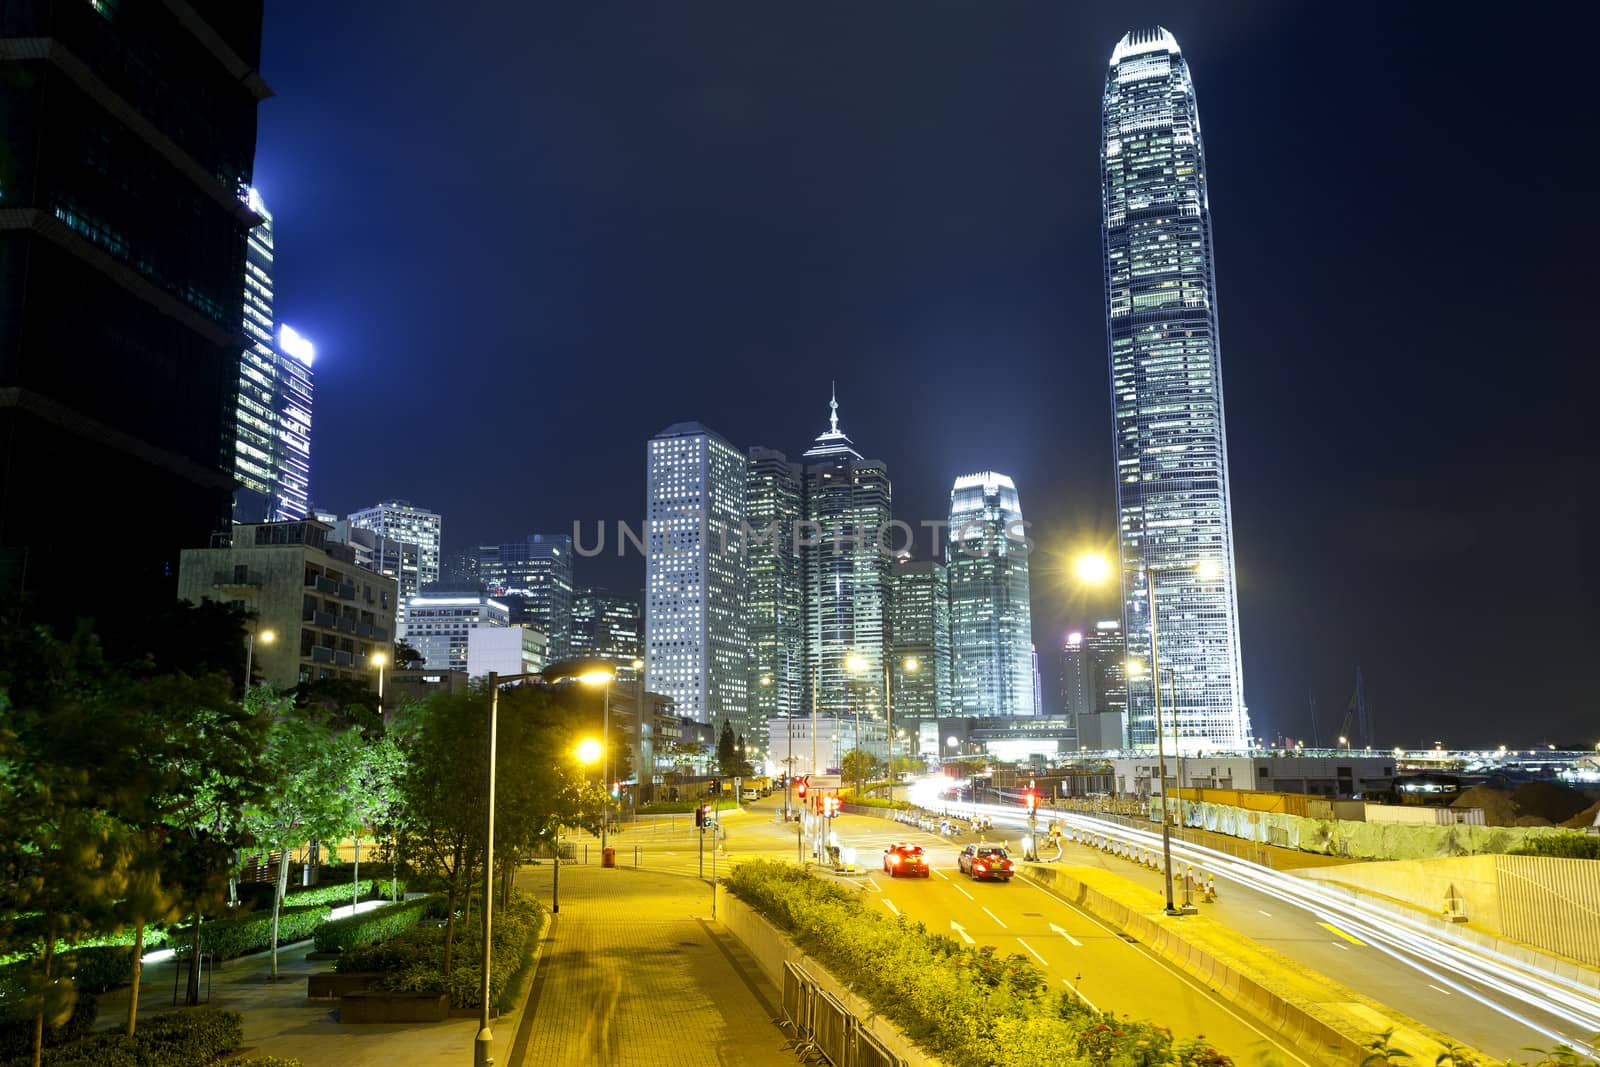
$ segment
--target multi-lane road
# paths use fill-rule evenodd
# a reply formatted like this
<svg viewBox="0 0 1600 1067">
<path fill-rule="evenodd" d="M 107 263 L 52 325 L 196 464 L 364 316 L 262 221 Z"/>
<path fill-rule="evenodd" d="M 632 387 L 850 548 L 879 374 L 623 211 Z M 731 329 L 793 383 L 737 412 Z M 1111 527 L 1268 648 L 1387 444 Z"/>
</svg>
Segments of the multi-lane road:
<svg viewBox="0 0 1600 1067">
<path fill-rule="evenodd" d="M 1215 873 L 1220 897 L 1205 913 L 1311 972 L 1324 975 L 1466 1044 L 1498 1057 L 1562 1042 L 1585 1049 L 1600 1026 L 1600 994 L 1450 939 L 1424 918 L 1408 921 L 1329 893 L 1324 885 L 1174 840 L 1175 859 Z M 1237 1009 L 1142 945 L 1126 941 L 1093 917 L 1022 877 L 1010 884 L 974 883 L 956 869 L 958 842 L 880 818 L 847 816 L 835 819 L 831 828 L 867 872 L 862 880 L 877 906 L 955 938 L 1021 954 L 1041 965 L 1054 986 L 1075 990 L 1097 1008 L 1160 1021 L 1181 1034 L 1202 1034 L 1242 1061 L 1267 1048 L 1292 1063 L 1302 1056 L 1265 1033 Z M 777 797 L 726 820 L 723 862 L 757 856 L 793 860 L 798 856 L 795 827 L 771 821 Z M 640 825 L 619 839 L 619 863 L 631 860 L 628 845 L 639 844 L 643 866 L 698 874 L 697 840 L 686 817 L 673 827 Z M 1067 845 L 1061 863 L 1098 866 L 1159 893 L 1160 874 L 1084 845 Z M 892 879 L 878 869 L 883 849 L 898 839 L 922 844 L 933 868 L 928 879 Z M 1061 814 L 1063 824 L 1109 833 L 1148 847 L 1159 846 L 1159 832 L 1121 826 L 1079 814 Z M 991 839 L 1020 838 L 1026 819 L 1016 807 L 982 806 L 971 811 L 992 817 Z M 712 855 L 706 853 L 705 874 L 713 873 Z"/>
</svg>

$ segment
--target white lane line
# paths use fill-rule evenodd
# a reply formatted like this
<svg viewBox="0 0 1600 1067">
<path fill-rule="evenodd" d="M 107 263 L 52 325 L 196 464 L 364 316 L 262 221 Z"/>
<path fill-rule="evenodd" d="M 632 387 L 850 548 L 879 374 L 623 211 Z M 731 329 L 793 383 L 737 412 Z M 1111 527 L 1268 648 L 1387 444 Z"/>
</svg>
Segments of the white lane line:
<svg viewBox="0 0 1600 1067">
<path fill-rule="evenodd" d="M 1016 940 L 1044 966 L 1048 967 L 1048 961 L 1028 944 L 1023 938 L 1017 936 Z"/>
<path fill-rule="evenodd" d="M 873 891 L 881 894 L 883 890 L 877 883 L 875 878 L 870 876 L 865 879 L 865 885 Z"/>
<path fill-rule="evenodd" d="M 900 913 L 894 903 L 890 899 L 886 897 L 881 898 L 883 904 L 894 914 L 898 916 Z"/>
<path fill-rule="evenodd" d="M 1082 943 L 1062 927 L 1053 923 L 1049 925 L 1052 932 L 1058 933 L 1076 947 L 1082 947 Z"/>
<path fill-rule="evenodd" d="M 1257 909 L 1258 913 L 1266 917 L 1270 918 L 1272 917 L 1271 913 L 1261 909 Z"/>
<path fill-rule="evenodd" d="M 952 929 L 958 932 L 967 945 L 975 944 L 975 939 L 968 934 L 962 925 L 952 920 L 950 925 Z"/>
<path fill-rule="evenodd" d="M 941 871 L 935 868 L 930 868 L 934 874 L 944 880 L 949 881 L 948 876 Z"/>
<path fill-rule="evenodd" d="M 1428 982 L 1428 987 L 1433 989 L 1447 996 L 1453 995 L 1450 991 Z"/>
<path fill-rule="evenodd" d="M 1349 946 L 1342 943 L 1335 941 L 1337 942 L 1330 942 L 1333 946 L 1345 951 L 1350 951 Z"/>
<path fill-rule="evenodd" d="M 970 900 L 975 901 L 975 899 L 972 895 L 959 885 L 951 885 L 955 890 Z"/>
<path fill-rule="evenodd" d="M 1098 1012 L 1100 1010 L 1069 981 L 1064 978 L 1060 980 L 1073 994 L 1093 1011 Z"/>
<path fill-rule="evenodd" d="M 1007 925 L 1001 920 L 989 909 L 985 906 L 980 906 L 982 911 L 986 914 L 998 925 L 1003 929 L 1008 929 Z"/>
</svg>

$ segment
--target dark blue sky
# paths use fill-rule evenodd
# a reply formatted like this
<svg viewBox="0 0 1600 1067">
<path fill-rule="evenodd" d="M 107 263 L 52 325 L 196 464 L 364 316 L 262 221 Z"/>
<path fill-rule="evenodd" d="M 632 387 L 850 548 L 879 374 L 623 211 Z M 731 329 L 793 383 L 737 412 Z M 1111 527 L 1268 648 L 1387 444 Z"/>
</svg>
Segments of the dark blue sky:
<svg viewBox="0 0 1600 1067">
<path fill-rule="evenodd" d="M 1259 732 L 1307 734 L 1307 692 L 1317 694 L 1328 740 L 1363 664 L 1382 743 L 1600 740 L 1600 705 L 1588 662 L 1596 648 L 1592 416 L 1596 258 L 1590 8 L 1524 6 L 1475 22 L 1458 7 L 1388 4 L 941 2 L 479 3 L 268 4 L 263 74 L 279 95 L 262 106 L 256 177 L 276 218 L 279 315 L 319 344 L 312 483 L 317 504 L 340 512 L 396 495 L 443 512 L 447 549 L 642 515 L 644 439 L 671 422 L 697 418 L 738 442 L 800 451 L 825 424 L 828 381 L 838 379 L 843 428 L 891 468 L 900 518 L 941 518 L 954 475 L 993 468 L 1015 477 L 1035 536 L 1034 636 L 1045 651 L 1071 626 L 1115 611 L 1114 597 L 1085 598 L 1050 573 L 1072 545 L 1112 537 L 1114 511 L 1098 221 L 1098 105 L 1110 47 L 1129 27 L 1160 22 L 1175 33 L 1195 74 L 1212 187 L 1247 695 Z M 641 562 L 595 561 L 579 580 L 636 589 Z"/>
</svg>

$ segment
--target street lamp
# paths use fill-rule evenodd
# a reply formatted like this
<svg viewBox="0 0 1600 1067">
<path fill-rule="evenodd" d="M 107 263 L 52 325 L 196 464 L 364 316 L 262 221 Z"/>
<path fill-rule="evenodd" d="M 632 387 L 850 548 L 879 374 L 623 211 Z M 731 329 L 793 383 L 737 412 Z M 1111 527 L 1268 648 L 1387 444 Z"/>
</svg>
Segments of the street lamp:
<svg viewBox="0 0 1600 1067">
<path fill-rule="evenodd" d="M 858 803 L 863 793 L 863 780 L 862 761 L 863 751 L 861 737 L 861 711 L 859 699 L 853 699 L 854 711 L 854 745 L 857 757 L 856 764 L 856 785 L 855 796 Z M 865 657 L 856 653 L 851 653 L 845 657 L 844 665 L 847 672 L 852 675 L 857 675 L 867 670 L 870 665 Z"/>
<path fill-rule="evenodd" d="M 1347 737 L 1341 734 L 1338 738 L 1338 743 L 1342 745 L 1347 753 L 1349 750 L 1349 741 Z"/>
<path fill-rule="evenodd" d="M 614 674 L 611 670 L 601 668 L 588 671 L 576 676 L 582 684 L 603 686 L 603 712 L 601 761 L 603 805 L 601 835 L 602 857 L 607 846 L 610 809 L 610 760 L 611 738 L 609 727 L 609 693 Z"/>
<path fill-rule="evenodd" d="M 599 741 L 592 738 L 585 738 L 576 746 L 575 755 L 580 764 L 587 766 L 596 762 L 600 759 L 603 749 Z M 558 819 L 555 831 L 555 852 L 553 870 L 552 913 L 559 913 L 559 872 L 561 864 L 561 827 Z"/>
<path fill-rule="evenodd" d="M 258 636 L 263 644 L 271 645 L 276 639 L 276 633 L 271 629 L 265 629 L 257 633 L 253 631 L 247 632 L 247 654 L 244 684 L 244 690 L 247 695 L 250 688 L 253 663 L 253 646 Z"/>
<path fill-rule="evenodd" d="M 892 720 L 892 702 L 893 690 L 891 668 L 891 661 L 886 660 L 885 669 L 886 758 L 889 786 L 889 799 L 892 803 L 894 796 L 894 784 L 896 779 L 893 765 L 892 750 L 894 735 Z M 914 673 L 920 671 L 920 660 L 914 656 L 908 656 L 899 661 L 903 672 Z"/>
<path fill-rule="evenodd" d="M 1201 560 L 1196 563 L 1164 568 L 1145 565 L 1145 589 L 1151 641 L 1150 655 L 1152 688 L 1156 717 L 1156 742 L 1162 801 L 1162 831 L 1166 911 L 1168 915 L 1188 914 L 1194 910 L 1191 905 L 1180 911 L 1175 905 L 1173 895 L 1173 876 L 1167 808 L 1164 749 L 1164 735 L 1160 689 L 1160 672 L 1155 591 L 1156 576 L 1165 573 L 1191 572 L 1202 578 L 1216 578 L 1220 573 L 1220 566 L 1213 560 Z M 1109 579 L 1113 570 L 1110 563 L 1103 555 L 1089 554 L 1078 557 L 1073 568 L 1079 580 L 1092 585 Z M 1175 751 L 1179 746 L 1179 724 L 1174 721 Z M 1128 673 L 1133 673 L 1131 661 Z"/>
<path fill-rule="evenodd" d="M 378 668 L 377 709 L 381 720 L 383 713 L 384 669 L 387 663 L 387 655 L 380 651 L 373 654 L 370 658 L 370 662 Z"/>
</svg>

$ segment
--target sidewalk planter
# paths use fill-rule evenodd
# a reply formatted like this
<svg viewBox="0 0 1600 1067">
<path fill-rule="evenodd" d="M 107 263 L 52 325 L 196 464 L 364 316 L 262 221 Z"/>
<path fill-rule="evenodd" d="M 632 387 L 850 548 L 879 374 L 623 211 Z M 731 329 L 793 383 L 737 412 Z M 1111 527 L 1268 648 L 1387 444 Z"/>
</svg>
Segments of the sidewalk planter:
<svg viewBox="0 0 1600 1067">
<path fill-rule="evenodd" d="M 450 1015 L 448 996 L 441 992 L 395 992 L 369 989 L 345 994 L 339 998 L 339 1021 L 343 1024 L 442 1022 Z"/>
<path fill-rule="evenodd" d="M 417 926 L 430 907 L 442 903 L 443 897 L 430 896 L 394 904 L 388 904 L 369 911 L 322 923 L 313 932 L 315 950 L 320 953 L 336 953 L 362 945 L 378 943 L 394 938 Z"/>
<path fill-rule="evenodd" d="M 324 972 L 307 976 L 307 999 L 338 998 L 350 993 L 367 990 L 383 977 L 381 972 Z"/>
</svg>

